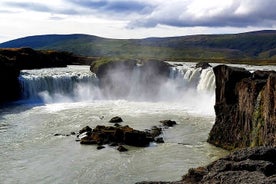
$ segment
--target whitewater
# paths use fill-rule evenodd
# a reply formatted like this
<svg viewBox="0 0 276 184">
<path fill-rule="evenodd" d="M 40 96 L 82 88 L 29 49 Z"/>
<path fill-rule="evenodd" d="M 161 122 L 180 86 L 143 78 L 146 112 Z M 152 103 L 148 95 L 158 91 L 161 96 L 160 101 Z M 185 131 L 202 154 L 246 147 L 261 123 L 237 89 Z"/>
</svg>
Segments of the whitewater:
<svg viewBox="0 0 276 184">
<path fill-rule="evenodd" d="M 22 100 L 0 109 L 0 183 L 133 183 L 141 181 L 172 181 L 179 180 L 190 168 L 205 165 L 228 153 L 223 150 L 215 147 L 207 143 L 208 134 L 215 120 L 214 108 L 215 98 L 215 79 L 212 68 L 203 69 L 194 67 L 195 63 L 172 63 L 169 79 L 162 83 L 161 90 L 152 97 L 142 94 L 143 90 L 139 89 L 139 72 L 134 72 L 131 81 L 131 89 L 127 95 L 123 97 L 114 96 L 111 92 L 105 96 L 99 87 L 99 81 L 96 75 L 90 72 L 89 66 L 69 66 L 65 68 L 57 68 L 21 71 L 19 79 L 22 86 Z M 136 129 L 143 130 L 160 125 L 159 121 L 168 119 L 176 121 L 177 125 L 172 128 L 164 129 L 163 137 L 166 143 L 160 144 L 152 143 L 149 147 L 141 148 L 126 146 L 130 151 L 121 153 L 114 148 L 107 145 L 105 149 L 97 150 L 95 146 L 84 146 L 75 141 L 76 136 L 53 136 L 58 133 L 66 135 L 79 130 L 85 126 L 95 127 L 97 125 L 110 125 L 109 120 L 115 116 L 121 116 L 124 121 L 121 125 L 128 125 Z"/>
</svg>

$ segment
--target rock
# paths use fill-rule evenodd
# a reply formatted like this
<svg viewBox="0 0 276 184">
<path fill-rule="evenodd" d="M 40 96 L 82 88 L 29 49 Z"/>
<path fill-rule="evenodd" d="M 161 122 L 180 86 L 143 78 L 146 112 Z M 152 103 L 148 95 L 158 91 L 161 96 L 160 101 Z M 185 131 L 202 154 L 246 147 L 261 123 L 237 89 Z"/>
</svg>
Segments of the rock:
<svg viewBox="0 0 276 184">
<path fill-rule="evenodd" d="M 111 118 L 109 122 L 112 123 L 119 123 L 123 122 L 122 118 L 118 116 L 114 116 L 116 117 Z"/>
<path fill-rule="evenodd" d="M 102 145 L 98 145 L 100 146 L 97 146 L 97 150 L 100 150 L 105 148 L 106 147 Z"/>
<path fill-rule="evenodd" d="M 92 139 L 88 136 L 87 136 L 80 138 L 80 142 L 79 140 L 80 144 L 90 145 L 93 145 L 98 144 L 97 140 L 93 139 Z"/>
<path fill-rule="evenodd" d="M 119 146 L 118 146 L 117 150 L 120 152 L 125 152 L 129 150 L 125 148 L 125 147 L 121 145 Z"/>
<path fill-rule="evenodd" d="M 276 147 L 260 147 L 252 149 L 248 148 L 233 152 L 229 155 L 214 162 L 205 167 L 201 167 L 194 169 L 190 169 L 188 173 L 183 178 L 182 182 L 185 183 L 234 183 L 248 183 L 252 184 L 267 183 L 276 183 Z"/>
<path fill-rule="evenodd" d="M 159 122 L 162 123 L 163 126 L 170 127 L 174 127 L 172 126 L 176 125 L 176 122 L 171 120 L 163 120 Z"/>
<path fill-rule="evenodd" d="M 89 132 L 88 133 L 92 132 L 92 128 L 91 128 L 88 126 L 87 126 L 83 128 L 79 131 L 79 134 L 81 134 L 85 132 Z"/>
<path fill-rule="evenodd" d="M 126 131 L 124 134 L 124 142 L 125 144 L 139 147 L 144 147 L 150 145 L 148 144 L 152 141 L 152 137 L 148 138 L 146 133 L 141 131 L 135 130 L 131 130 L 133 131 Z"/>
<path fill-rule="evenodd" d="M 265 145 L 268 146 L 276 146 L 276 112 L 276 71 L 257 71 L 252 73 L 242 68 L 231 67 L 224 65 L 220 65 L 215 67 L 214 66 L 214 71 L 216 79 L 216 97 L 215 108 L 216 118 L 215 123 L 209 135 L 208 142 L 220 147 L 230 150 L 236 148 L 252 147 Z"/>
<path fill-rule="evenodd" d="M 164 143 L 166 141 L 164 141 L 163 137 L 157 137 L 153 140 L 157 143 Z"/>
<path fill-rule="evenodd" d="M 196 64 L 195 68 L 200 68 L 205 69 L 211 67 L 212 67 L 209 63 L 205 62 L 200 62 Z"/>
<path fill-rule="evenodd" d="M 69 134 L 65 134 L 57 133 L 53 135 L 56 136 L 61 136 L 65 137 L 66 136 L 67 137 L 71 135 Z"/>
<path fill-rule="evenodd" d="M 153 141 L 156 134 L 151 134 L 148 132 L 136 130 L 128 126 L 121 126 L 117 127 L 111 126 L 101 126 L 99 125 L 92 129 L 88 126 L 83 128 L 80 132 L 84 132 L 79 136 L 80 140 L 80 144 L 96 144 L 100 145 L 105 144 L 116 144 L 114 143 L 120 144 L 124 144 L 134 146 L 143 147 L 148 146 L 151 141 Z"/>
<path fill-rule="evenodd" d="M 156 137 L 162 134 L 162 128 L 155 126 L 154 125 L 151 129 L 146 131 L 147 132 L 148 132 L 150 136 Z"/>
<path fill-rule="evenodd" d="M 118 146 L 118 143 L 114 142 L 111 142 L 109 145 L 109 146 L 114 147 L 114 146 Z"/>
<path fill-rule="evenodd" d="M 57 133 L 55 134 L 53 135 L 55 136 L 63 136 L 63 134 Z"/>
<path fill-rule="evenodd" d="M 122 126 L 118 123 L 115 123 L 114 126 L 117 127 Z"/>
</svg>

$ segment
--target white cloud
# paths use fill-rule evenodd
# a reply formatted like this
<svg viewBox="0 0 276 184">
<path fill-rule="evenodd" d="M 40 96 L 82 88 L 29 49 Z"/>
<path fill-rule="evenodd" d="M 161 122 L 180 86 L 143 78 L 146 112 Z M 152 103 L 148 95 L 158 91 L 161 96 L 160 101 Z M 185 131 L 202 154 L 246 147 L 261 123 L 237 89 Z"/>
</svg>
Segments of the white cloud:
<svg viewBox="0 0 276 184">
<path fill-rule="evenodd" d="M 1 21 L 0 38 L 0 42 L 19 37 L 37 34 L 60 34 L 79 33 L 92 34 L 105 37 L 132 38 L 137 38 L 155 36 L 171 36 L 204 33 L 226 33 L 249 31 L 259 29 L 274 29 L 276 25 L 276 0 L 229 0 L 225 1 L 219 0 L 172 0 L 168 1 L 160 0 L 134 0 L 130 1 L 126 0 L 49 0 L 45 1 L 29 0 L 1 0 L 0 5 L 0 17 Z"/>
</svg>

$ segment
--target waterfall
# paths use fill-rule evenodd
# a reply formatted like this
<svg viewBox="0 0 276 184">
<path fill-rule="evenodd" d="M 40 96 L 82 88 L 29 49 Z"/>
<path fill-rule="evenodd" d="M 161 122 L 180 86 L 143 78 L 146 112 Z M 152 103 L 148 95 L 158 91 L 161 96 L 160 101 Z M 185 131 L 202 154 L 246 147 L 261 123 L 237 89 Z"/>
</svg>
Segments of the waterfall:
<svg viewBox="0 0 276 184">
<path fill-rule="evenodd" d="M 213 93 L 215 89 L 215 76 L 213 72 L 212 68 L 203 69 L 199 68 L 194 68 L 190 66 L 182 65 L 184 66 L 179 66 L 171 67 L 170 74 L 170 78 L 178 83 L 179 86 L 185 86 L 185 88 L 193 88 L 197 90 L 198 92 L 209 93 Z"/>
<path fill-rule="evenodd" d="M 197 90 L 203 92 L 214 92 L 215 88 L 215 76 L 213 72 L 213 69 L 212 68 L 208 68 L 203 70 L 202 71 L 200 76 L 200 80 L 197 86 Z"/>
<path fill-rule="evenodd" d="M 69 66 L 65 68 L 36 69 L 38 70 L 25 70 L 21 71 L 19 79 L 22 89 L 22 98 L 30 100 L 42 100 L 47 102 L 64 101 L 77 101 L 91 99 L 99 97 L 98 86 L 98 80 L 95 74 L 94 74 L 89 71 L 89 67 L 83 66 Z"/>
<path fill-rule="evenodd" d="M 212 68 L 203 69 L 199 68 L 194 68 L 189 65 L 170 67 L 170 75 L 168 79 L 160 78 L 157 77 L 155 85 L 150 83 L 145 78 L 145 73 L 142 73 L 140 65 L 137 65 L 133 70 L 130 78 L 125 78 L 122 70 L 122 73 L 112 73 L 112 78 L 116 83 L 112 84 L 121 90 L 120 86 L 124 86 L 129 89 L 125 95 L 117 97 L 116 94 L 116 88 L 112 87 L 107 91 L 103 92 L 103 89 L 99 89 L 98 79 L 95 74 L 91 73 L 88 66 L 71 66 L 64 68 L 57 68 L 30 70 L 22 70 L 19 78 L 22 88 L 22 97 L 27 100 L 42 101 L 46 103 L 62 102 L 87 101 L 102 99 L 122 99 L 134 101 L 160 101 L 183 102 L 187 103 L 189 105 L 200 105 L 204 103 L 213 104 L 213 100 L 215 85 L 215 80 Z"/>
</svg>

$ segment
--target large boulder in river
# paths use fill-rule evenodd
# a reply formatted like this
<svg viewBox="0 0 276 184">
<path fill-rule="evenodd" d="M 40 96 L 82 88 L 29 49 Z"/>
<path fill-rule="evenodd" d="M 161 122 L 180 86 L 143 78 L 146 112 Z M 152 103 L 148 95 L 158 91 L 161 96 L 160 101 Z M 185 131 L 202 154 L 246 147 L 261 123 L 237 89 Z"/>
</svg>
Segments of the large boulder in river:
<svg viewBox="0 0 276 184">
<path fill-rule="evenodd" d="M 216 101 L 215 105 L 216 121 L 209 135 L 208 142 L 220 147 L 227 149 L 232 149 L 236 148 L 260 146 L 265 145 L 276 146 L 276 71 L 257 71 L 252 73 L 242 68 L 238 68 L 222 65 L 214 67 L 214 71 L 216 79 Z"/>
<path fill-rule="evenodd" d="M 110 123 L 119 123 L 123 122 L 123 119 L 121 117 L 117 116 L 114 117 L 109 120 Z"/>
<path fill-rule="evenodd" d="M 162 84 L 168 79 L 170 71 L 170 65 L 165 62 L 154 60 L 149 60 L 145 61 L 139 60 L 114 60 L 102 59 L 95 62 L 91 64 L 91 71 L 96 74 L 100 81 L 100 86 L 103 90 L 104 95 L 111 98 L 145 98 L 154 99 L 157 95 L 160 90 Z"/>
<path fill-rule="evenodd" d="M 111 144 L 118 143 L 115 145 L 120 144 L 124 144 L 134 146 L 143 147 L 148 146 L 151 141 L 153 141 L 155 136 L 158 136 L 155 134 L 151 134 L 148 132 L 136 130 L 128 126 L 112 127 L 114 126 L 104 126 L 98 125 L 94 129 L 93 128 L 91 133 L 83 132 L 84 131 L 81 132 L 86 134 L 84 136 L 80 135 L 80 143 L 83 144 L 96 144 L 100 145 L 105 144 Z M 85 128 L 81 130 L 88 129 L 86 128 Z M 87 130 L 90 131 L 90 129 Z"/>
</svg>

